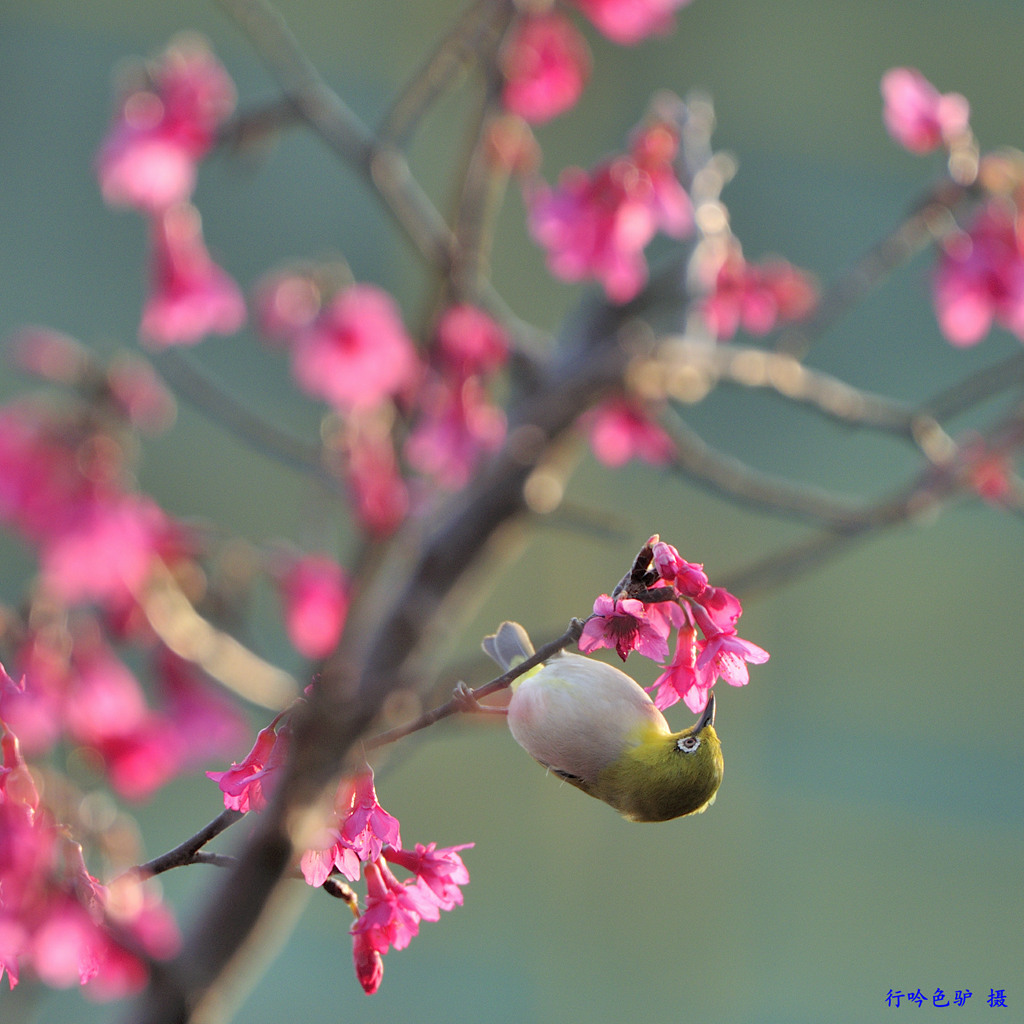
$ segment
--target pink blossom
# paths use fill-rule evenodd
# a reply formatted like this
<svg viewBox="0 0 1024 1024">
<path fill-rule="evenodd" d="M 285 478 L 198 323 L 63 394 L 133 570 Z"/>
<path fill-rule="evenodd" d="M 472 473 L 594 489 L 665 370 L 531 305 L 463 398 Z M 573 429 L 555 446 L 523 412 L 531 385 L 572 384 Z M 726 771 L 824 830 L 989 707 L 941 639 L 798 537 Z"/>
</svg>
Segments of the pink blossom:
<svg viewBox="0 0 1024 1024">
<path fill-rule="evenodd" d="M 109 204 L 156 211 L 189 199 L 195 183 L 197 163 L 212 147 L 218 127 L 234 108 L 235 94 L 231 79 L 205 45 L 194 39 L 170 47 L 144 78 L 140 76 L 124 91 L 110 128 L 97 157 L 97 171 L 104 198 Z"/>
<path fill-rule="evenodd" d="M 423 917 L 421 910 L 427 901 L 415 890 L 398 882 L 381 860 L 366 864 L 367 901 L 366 908 L 351 929 L 352 935 L 363 935 L 364 948 L 373 949 L 383 956 L 390 948 L 404 949 L 418 933 L 420 921 Z M 431 908 L 436 913 L 436 905 Z"/>
<path fill-rule="evenodd" d="M 653 465 L 663 465 L 671 461 L 675 453 L 675 446 L 670 435 L 633 403 L 616 397 L 603 403 L 584 417 L 584 424 L 588 430 L 590 445 L 595 457 L 605 465 L 616 468 L 635 458 Z"/>
<path fill-rule="evenodd" d="M 360 863 L 378 860 L 385 847 L 400 846 L 399 821 L 380 807 L 374 788 L 372 771 L 368 770 L 352 778 L 342 778 L 336 793 L 333 812 L 316 842 L 302 854 L 300 866 L 307 884 L 319 887 L 336 869 L 353 882 L 360 876 Z"/>
<path fill-rule="evenodd" d="M 700 303 L 700 311 L 710 331 L 720 340 L 728 340 L 741 328 L 751 334 L 766 335 L 780 323 L 801 320 L 813 310 L 817 300 L 816 289 L 810 277 L 784 260 L 770 260 L 759 264 L 747 263 L 737 249 L 732 249 L 718 265 L 708 293 Z"/>
<path fill-rule="evenodd" d="M 702 565 L 687 562 L 673 545 L 661 541 L 657 534 L 647 542 L 652 549 L 652 562 L 662 582 L 673 585 L 681 596 L 699 600 L 706 590 L 709 582 Z"/>
<path fill-rule="evenodd" d="M 662 711 L 682 699 L 695 714 L 703 710 L 707 702 L 707 693 L 715 678 L 707 669 L 698 669 L 697 662 L 700 643 L 696 638 L 696 630 L 692 627 L 682 627 L 678 633 L 676 651 L 672 661 L 659 676 L 650 689 L 658 690 L 653 702 Z"/>
<path fill-rule="evenodd" d="M 994 320 L 1024 340 L 1024 243 L 1021 238 L 1018 213 L 1012 205 L 999 199 L 992 199 L 979 209 L 967 230 L 952 235 L 944 241 L 933 280 L 933 296 L 940 328 L 948 340 L 957 347 L 977 344 L 988 332 Z"/>
<path fill-rule="evenodd" d="M 140 338 L 156 347 L 180 344 L 195 344 L 211 333 L 232 334 L 242 326 L 246 317 L 245 299 L 235 281 L 211 259 L 203 240 L 199 213 L 193 206 L 183 203 L 156 212 L 151 220 L 152 270 L 151 291 L 144 308 L 140 328 Z"/>
<path fill-rule="evenodd" d="M 237 743 L 244 734 L 242 718 L 233 703 L 206 682 L 194 665 L 164 647 L 159 647 L 154 660 L 154 672 L 161 685 L 161 703 L 132 732 L 109 738 L 100 749 L 114 788 L 129 800 L 145 799 L 183 771 Z"/>
<path fill-rule="evenodd" d="M 253 747 L 241 763 L 233 763 L 228 770 L 221 772 L 206 772 L 207 776 L 218 784 L 224 795 L 225 808 L 242 812 L 259 811 L 265 808 L 279 770 L 284 764 L 287 754 L 289 732 L 286 727 L 277 728 L 280 716 L 259 732 Z"/>
<path fill-rule="evenodd" d="M 960 456 L 965 467 L 967 480 L 971 488 L 986 502 L 996 507 L 1005 507 L 1013 503 L 1019 484 L 1015 476 L 1013 462 L 1008 453 L 989 446 L 983 438 L 960 444 Z"/>
<path fill-rule="evenodd" d="M 445 371 L 458 379 L 479 375 L 487 375 L 505 364 L 508 358 L 509 343 L 506 331 L 485 312 L 476 306 L 466 303 L 460 303 L 446 308 L 439 320 L 437 329 L 438 349 Z"/>
<path fill-rule="evenodd" d="M 541 186 L 527 196 L 532 234 L 548 251 L 548 266 L 555 275 L 570 282 L 592 277 L 601 282 L 609 299 L 620 304 L 634 297 L 648 278 L 643 250 L 659 228 L 674 237 L 683 237 L 692 227 L 692 206 L 671 165 L 678 147 L 678 132 L 666 122 L 656 122 L 644 128 L 634 139 L 630 153 L 601 164 L 591 173 L 573 167 L 562 174 L 557 191 Z"/>
<path fill-rule="evenodd" d="M 374 407 L 412 386 L 420 373 L 414 344 L 406 332 L 396 305 L 388 294 L 374 286 L 356 284 L 338 293 L 309 326 L 297 334 L 292 345 L 293 371 L 298 384 L 311 395 L 325 400 L 343 413 Z"/>
<path fill-rule="evenodd" d="M 46 753 L 61 736 L 64 728 L 63 715 L 65 696 L 70 684 L 67 636 L 61 631 L 43 627 L 29 632 L 16 654 L 20 678 L 16 681 L 6 674 L 0 681 L 0 716 L 17 735 L 21 747 L 29 754 Z M 31 687 L 26 683 L 30 676 L 32 681 Z"/>
<path fill-rule="evenodd" d="M 96 623 L 90 622 L 82 625 L 76 632 L 72 649 L 70 686 L 66 698 L 64 716 L 68 732 L 78 743 L 100 749 L 109 742 L 136 732 L 147 722 L 150 712 L 142 689 L 134 675 L 108 645 Z"/>
<path fill-rule="evenodd" d="M 658 604 L 646 605 L 635 599 L 614 599 L 602 593 L 595 601 L 592 616 L 585 625 L 579 643 L 579 649 L 585 653 L 604 647 L 614 648 L 624 662 L 629 652 L 635 650 L 647 657 L 660 661 L 667 657 L 669 648 L 667 639 L 671 625 L 670 619 Z"/>
<path fill-rule="evenodd" d="M 285 608 L 285 622 L 289 637 L 297 650 L 307 658 L 316 659 L 324 657 L 336 648 L 341 635 L 348 608 L 348 585 L 343 571 L 336 561 L 321 555 L 309 555 L 292 559 L 279 577 L 279 585 Z"/>
<path fill-rule="evenodd" d="M 471 376 L 461 380 L 448 381 L 433 375 L 423 385 L 418 396 L 421 414 L 406 442 L 405 454 L 411 466 L 434 479 L 440 486 L 450 490 L 457 490 L 465 486 L 480 459 L 498 448 L 505 437 L 506 423 L 503 411 L 489 400 L 479 378 Z"/>
<path fill-rule="evenodd" d="M 470 843 L 438 850 L 435 843 L 425 845 L 417 843 L 414 852 L 391 848 L 387 852 L 387 860 L 412 872 L 422 893 L 434 902 L 443 910 L 450 910 L 464 902 L 461 887 L 469 882 L 469 874 L 458 852 L 475 846 Z"/>
<path fill-rule="evenodd" d="M 0 764 L 0 803 L 8 803 L 24 806 L 29 812 L 33 812 L 39 807 L 39 794 L 34 781 L 21 754 L 18 738 L 4 720 L 0 717 L 0 753 L 2 757 Z M 0 664 L 0 681 L 13 682 Z"/>
<path fill-rule="evenodd" d="M 80 429 L 41 406 L 23 402 L 0 409 L 0 519 L 17 528 L 30 540 L 37 543 L 54 532 L 66 519 L 68 510 L 90 500 L 98 486 L 102 467 L 90 464 L 85 451 L 78 444 L 85 440 Z"/>
<path fill-rule="evenodd" d="M 116 889 L 107 889 L 86 871 L 80 848 L 44 814 L 0 798 L 0 975 L 6 969 L 11 989 L 18 982 L 20 966 L 27 965 L 45 983 L 59 987 L 89 983 L 92 996 L 111 999 L 140 989 L 148 973 L 136 953 L 162 958 L 175 953 L 179 938 L 172 919 L 136 879 L 124 878 Z M 113 923 L 128 942 L 122 946 L 108 926 Z"/>
<path fill-rule="evenodd" d="M 384 846 L 401 847 L 398 819 L 383 810 L 377 799 L 371 769 L 357 775 L 351 788 L 350 802 L 347 808 L 339 808 L 340 834 L 364 862 L 379 859 Z"/>
<path fill-rule="evenodd" d="M 381 953 L 373 946 L 373 938 L 369 931 L 360 931 L 353 934 L 353 957 L 356 976 L 366 994 L 372 996 L 379 988 L 383 975 L 383 962 Z"/>
<path fill-rule="evenodd" d="M 884 101 L 883 117 L 886 127 L 893 139 L 910 151 L 916 153 L 928 153 L 943 144 L 947 146 L 968 133 L 969 102 L 959 93 L 940 94 L 932 84 L 915 68 L 897 67 L 886 72 L 881 79 L 881 91 Z"/>
<path fill-rule="evenodd" d="M 44 541 L 40 554 L 43 579 L 50 589 L 64 601 L 74 603 L 92 600 L 111 602 L 133 597 L 141 588 L 149 575 L 169 527 L 166 517 L 156 504 L 146 497 L 125 495 L 120 497 L 83 502 L 66 509 L 63 526 Z"/>
<path fill-rule="evenodd" d="M 761 664 L 769 660 L 769 653 L 757 645 L 742 639 L 734 633 L 720 633 L 706 639 L 696 663 L 698 670 L 711 668 L 716 678 L 721 677 L 731 686 L 743 686 L 749 682 L 749 674 L 745 663 Z"/>
<path fill-rule="evenodd" d="M 720 632 L 733 633 L 742 611 L 741 601 L 728 591 L 721 587 L 708 586 L 701 594 L 699 600 L 693 605 L 693 615 L 706 637 Z"/>
<path fill-rule="evenodd" d="M 585 41 L 569 20 L 558 13 L 524 14 L 512 31 L 503 54 L 501 65 L 505 80 L 502 98 L 506 109 L 532 123 L 543 123 L 572 108 L 580 97 L 590 71 L 590 56 Z"/>
<path fill-rule="evenodd" d="M 409 491 L 399 469 L 392 436 L 392 415 L 386 406 L 376 410 L 364 410 L 347 418 L 336 439 L 336 448 L 340 463 L 338 469 L 348 485 L 354 510 L 359 521 L 373 537 L 387 537 L 401 525 L 410 508 Z"/>
<path fill-rule="evenodd" d="M 679 8 L 686 5 L 691 0 L 572 0 L 593 22 L 599 30 L 615 43 L 632 45 L 653 34 L 666 34 L 672 30 L 672 14 Z"/>
</svg>

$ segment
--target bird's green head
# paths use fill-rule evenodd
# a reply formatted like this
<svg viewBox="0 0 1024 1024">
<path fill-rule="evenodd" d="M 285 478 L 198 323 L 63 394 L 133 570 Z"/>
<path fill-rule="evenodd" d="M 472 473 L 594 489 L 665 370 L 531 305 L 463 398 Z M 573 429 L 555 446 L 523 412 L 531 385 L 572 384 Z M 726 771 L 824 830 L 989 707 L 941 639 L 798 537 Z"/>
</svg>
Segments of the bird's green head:
<svg viewBox="0 0 1024 1024">
<path fill-rule="evenodd" d="M 713 725 L 715 714 L 715 695 L 710 692 L 706 708 L 694 725 L 678 733 L 647 735 L 618 760 L 603 771 L 590 791 L 616 808 L 628 819 L 636 821 L 662 821 L 702 811 L 713 802 L 723 777 L 723 761 L 720 742 Z"/>
</svg>

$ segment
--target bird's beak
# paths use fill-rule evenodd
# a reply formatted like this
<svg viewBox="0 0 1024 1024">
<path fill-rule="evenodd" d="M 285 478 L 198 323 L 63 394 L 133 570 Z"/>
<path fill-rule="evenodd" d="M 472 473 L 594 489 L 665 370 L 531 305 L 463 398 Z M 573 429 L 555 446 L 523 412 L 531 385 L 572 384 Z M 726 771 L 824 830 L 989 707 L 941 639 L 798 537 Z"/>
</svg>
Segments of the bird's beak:
<svg viewBox="0 0 1024 1024">
<path fill-rule="evenodd" d="M 714 724 L 715 712 L 715 696 L 712 690 L 708 695 L 708 702 L 693 730 L 693 735 L 698 735 L 706 726 Z"/>
</svg>

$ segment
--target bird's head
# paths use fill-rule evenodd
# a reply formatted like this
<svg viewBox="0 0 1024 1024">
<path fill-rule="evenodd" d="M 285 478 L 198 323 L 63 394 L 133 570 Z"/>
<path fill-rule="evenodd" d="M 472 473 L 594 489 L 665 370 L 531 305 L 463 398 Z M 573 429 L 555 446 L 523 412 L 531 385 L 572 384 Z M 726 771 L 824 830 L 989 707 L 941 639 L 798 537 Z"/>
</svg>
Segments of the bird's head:
<svg viewBox="0 0 1024 1024">
<path fill-rule="evenodd" d="M 702 811 L 713 802 L 723 777 L 723 761 L 720 741 L 714 728 L 715 696 L 710 692 L 707 705 L 695 724 L 677 733 L 649 735 L 602 772 L 591 792 L 617 808 L 625 817 L 635 821 L 662 821 Z"/>
</svg>

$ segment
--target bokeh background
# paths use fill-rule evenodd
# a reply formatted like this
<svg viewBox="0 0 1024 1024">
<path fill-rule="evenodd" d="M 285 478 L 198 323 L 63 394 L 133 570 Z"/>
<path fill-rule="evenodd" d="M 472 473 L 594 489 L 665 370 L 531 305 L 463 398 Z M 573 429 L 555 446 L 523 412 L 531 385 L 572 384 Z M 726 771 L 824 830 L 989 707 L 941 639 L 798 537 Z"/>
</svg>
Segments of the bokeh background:
<svg viewBox="0 0 1024 1024">
<path fill-rule="evenodd" d="M 1021 574 L 1021 522 L 975 502 L 868 542 L 810 576 L 746 603 L 742 633 L 773 653 L 744 691 L 720 687 L 719 724 L 727 767 L 716 805 L 698 819 L 638 827 L 542 773 L 497 725 L 451 722 L 398 749 L 377 776 L 382 803 L 401 818 L 405 841 L 474 842 L 465 906 L 424 928 L 408 950 L 387 956 L 381 993 L 367 1000 L 353 977 L 345 907 L 295 891 L 295 931 L 277 923 L 278 954 L 237 1011 L 243 1021 L 589 1022 L 671 1019 L 735 1023 L 887 1020 L 889 989 L 932 995 L 970 989 L 968 1005 L 945 1010 L 959 1019 L 999 1013 L 985 1003 L 991 989 L 1005 989 L 1010 1020 L 1024 1007 Z M 775 0 L 699 0 L 679 14 L 674 35 L 624 50 L 588 31 L 595 75 L 578 109 L 539 132 L 547 177 L 616 149 L 655 89 L 709 91 L 720 119 L 716 143 L 736 154 L 741 170 L 724 195 L 748 256 L 778 252 L 829 281 L 890 227 L 941 170 L 938 160 L 902 154 L 882 130 L 878 81 L 890 65 L 916 65 L 942 89 L 965 93 L 982 146 L 1024 145 L 1024 7 L 1015 0 Z M 103 208 L 90 163 L 108 121 L 111 71 L 123 58 L 155 52 L 183 28 L 207 33 L 248 103 L 274 95 L 269 75 L 215 3 L 204 0 L 4 0 L 0 17 L 0 335 L 28 322 L 61 328 L 106 354 L 134 344 L 144 285 L 142 220 Z M 656 530 L 720 579 L 801 534 L 803 528 L 740 509 L 642 466 L 615 475 L 582 458 L 569 498 L 614 528 L 611 538 L 552 521 L 525 535 L 511 565 L 494 564 L 477 609 L 451 638 L 453 659 L 466 659 L 501 618 L 519 618 L 539 640 L 553 635 L 617 581 L 640 542 Z M 414 324 L 428 295 L 415 260 L 356 177 L 300 131 L 246 162 L 215 158 L 203 170 L 197 197 L 213 253 L 245 285 L 287 258 L 345 256 L 358 276 L 393 290 Z M 259 545 L 281 537 L 346 553 L 352 539 L 325 497 L 295 473 L 261 458 L 183 401 L 175 429 L 146 447 L 139 480 L 170 512 L 211 523 Z M 998 332 L 975 350 L 955 351 L 941 339 L 928 305 L 928 255 L 892 276 L 813 352 L 812 365 L 905 400 L 921 399 L 1014 351 L 1020 342 Z M 723 390 L 686 415 L 708 440 L 761 468 L 863 496 L 884 495 L 914 464 L 907 449 L 857 430 L 839 430 L 767 396 Z M 280 0 L 279 7 L 310 56 L 360 115 L 372 123 L 460 8 L 450 0 Z M 242 336 L 207 342 L 194 357 L 241 399 L 295 430 L 313 430 L 316 414 L 287 384 L 282 361 Z M 582 294 L 549 279 L 511 195 L 494 263 L 498 286 L 521 315 L 553 329 Z M 150 855 L 168 849 L 217 813 L 219 793 L 206 781 L 180 781 L 138 814 Z M 412 157 L 429 188 L 442 190 L 467 101 L 459 94 L 443 101 L 418 134 Z M 0 995 L 3 1021 L 114 1020 L 124 1011 L 23 987 Z M 171 873 L 163 885 L 187 923 L 217 879 L 210 868 Z M 14 541 L 0 536 L 0 601 L 17 601 L 30 562 Z M 261 653 L 300 673 L 267 600 L 252 631 Z M 2 400 L 30 385 L 2 369 Z M 644 684 L 654 680 L 654 665 L 629 663 Z"/>
</svg>

